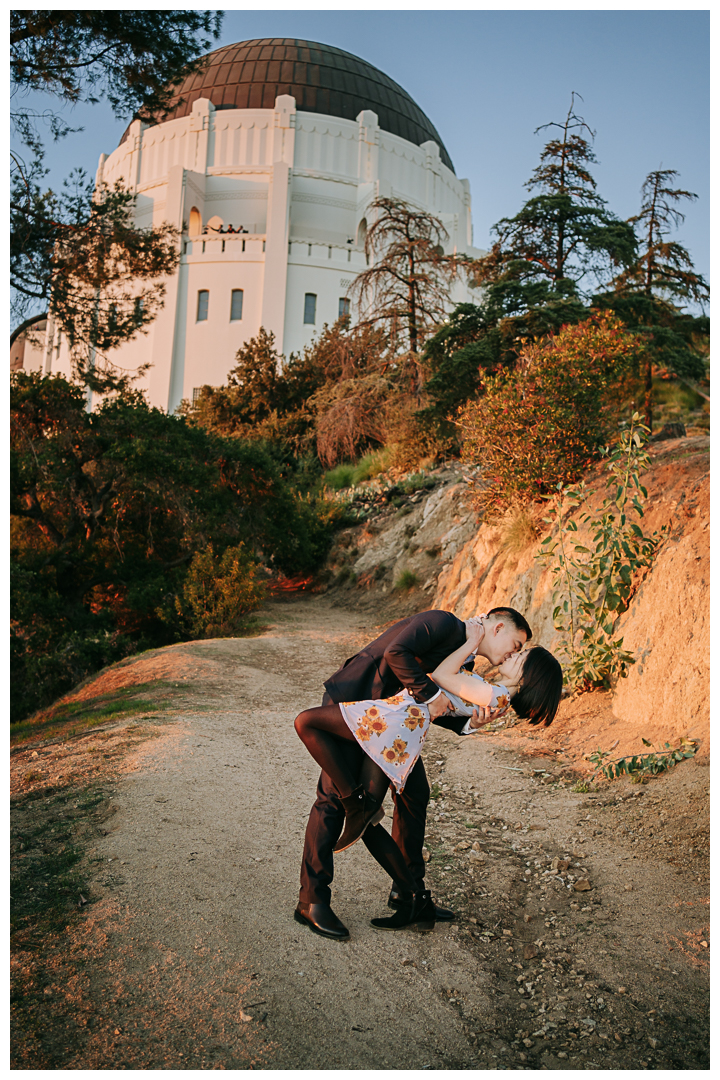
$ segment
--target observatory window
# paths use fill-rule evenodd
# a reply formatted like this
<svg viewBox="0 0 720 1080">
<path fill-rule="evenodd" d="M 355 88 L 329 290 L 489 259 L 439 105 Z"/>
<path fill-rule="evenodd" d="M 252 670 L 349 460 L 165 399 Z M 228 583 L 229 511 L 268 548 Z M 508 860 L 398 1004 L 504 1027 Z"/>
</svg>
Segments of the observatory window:
<svg viewBox="0 0 720 1080">
<path fill-rule="evenodd" d="M 209 290 L 201 290 L 198 292 L 197 315 L 197 322 L 208 320 L 209 294 Z"/>
<path fill-rule="evenodd" d="M 304 300 L 304 324 L 315 324 L 316 318 L 316 310 L 317 298 L 316 294 L 306 293 Z"/>
<path fill-rule="evenodd" d="M 231 294 L 231 308 L 230 321 L 238 321 L 242 319 L 243 307 L 243 290 L 239 289 L 234 289 Z"/>
<path fill-rule="evenodd" d="M 350 302 L 348 298 L 342 297 L 339 299 L 338 318 L 349 317 L 350 313 Z"/>
</svg>

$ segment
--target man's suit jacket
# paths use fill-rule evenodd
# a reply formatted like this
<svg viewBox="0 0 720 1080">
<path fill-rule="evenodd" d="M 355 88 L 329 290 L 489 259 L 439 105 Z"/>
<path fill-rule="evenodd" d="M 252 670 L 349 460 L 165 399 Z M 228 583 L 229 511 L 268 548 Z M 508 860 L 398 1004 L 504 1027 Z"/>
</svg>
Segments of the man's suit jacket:
<svg viewBox="0 0 720 1080">
<path fill-rule="evenodd" d="M 338 671 L 325 682 L 326 691 L 335 703 L 361 700 L 386 698 L 406 688 L 418 703 L 423 703 L 435 695 L 440 688 L 427 676 L 439 663 L 463 644 L 466 639 L 465 624 L 450 612 L 438 610 L 430 610 L 397 622 L 353 657 L 349 658 Z M 460 733 L 468 719 L 445 716 L 434 722 Z"/>
</svg>

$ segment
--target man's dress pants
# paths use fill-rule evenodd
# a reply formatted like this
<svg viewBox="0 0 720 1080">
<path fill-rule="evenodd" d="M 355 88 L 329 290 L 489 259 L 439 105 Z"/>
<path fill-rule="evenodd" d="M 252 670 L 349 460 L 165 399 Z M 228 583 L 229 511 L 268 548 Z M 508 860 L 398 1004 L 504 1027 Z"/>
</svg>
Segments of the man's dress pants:
<svg viewBox="0 0 720 1080">
<path fill-rule="evenodd" d="M 330 904 L 333 875 L 333 847 L 342 833 L 345 817 L 339 793 L 328 774 L 323 771 L 318 782 L 316 801 L 311 810 L 306 830 L 301 872 L 300 901 L 304 903 L 321 903 Z M 397 795 L 391 785 L 390 789 L 395 803 L 392 834 L 420 888 L 423 883 L 425 868 L 422 852 L 429 795 L 429 786 L 421 757 L 416 763 L 401 794 Z M 341 744 L 349 765 L 358 776 L 364 754 L 357 743 L 348 741 Z M 322 704 L 332 704 L 332 699 L 325 693 Z"/>
</svg>

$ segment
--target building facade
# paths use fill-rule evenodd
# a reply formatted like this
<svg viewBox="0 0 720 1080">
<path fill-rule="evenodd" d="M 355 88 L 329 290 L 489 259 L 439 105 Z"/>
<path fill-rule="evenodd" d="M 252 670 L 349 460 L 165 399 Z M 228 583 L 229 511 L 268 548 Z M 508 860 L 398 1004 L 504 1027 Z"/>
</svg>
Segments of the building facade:
<svg viewBox="0 0 720 1080">
<path fill-rule="evenodd" d="M 223 385 L 238 349 L 262 327 L 273 332 L 279 352 L 297 352 L 348 309 L 348 291 L 355 276 L 365 268 L 364 239 L 370 206 L 377 197 L 399 198 L 440 218 L 449 235 L 446 250 L 480 255 L 473 247 L 469 181 L 456 178 L 450 157 L 433 125 L 407 93 L 379 70 L 340 49 L 293 39 L 267 39 L 228 46 L 210 53 L 207 66 L 178 87 L 175 105 L 163 122 L 151 125 L 133 121 L 116 150 L 100 158 L 96 181 L 111 184 L 120 179 L 136 196 L 136 222 L 140 227 L 169 222 L 181 231 L 180 267 L 166 283 L 166 304 L 146 332 L 112 352 L 109 359 L 126 369 L 152 365 L 140 382 L 152 404 L 171 411 L 204 384 Z M 49 319 L 43 346 L 30 354 L 45 371 L 71 374 L 69 349 Z M 474 298 L 460 280 L 454 286 L 454 302 Z"/>
</svg>

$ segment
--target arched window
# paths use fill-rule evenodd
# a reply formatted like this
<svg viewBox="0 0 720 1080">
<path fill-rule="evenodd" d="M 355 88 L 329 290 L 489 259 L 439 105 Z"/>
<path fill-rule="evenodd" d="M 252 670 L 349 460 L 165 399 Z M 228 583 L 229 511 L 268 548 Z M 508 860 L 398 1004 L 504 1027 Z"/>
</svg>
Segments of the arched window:
<svg viewBox="0 0 720 1080">
<path fill-rule="evenodd" d="M 209 290 L 198 290 L 197 312 L 196 321 L 199 322 L 208 320 L 209 296 Z"/>
<path fill-rule="evenodd" d="M 316 315 L 317 295 L 312 293 L 306 293 L 304 299 L 304 324 L 310 324 L 314 325 L 316 320 Z"/>
<path fill-rule="evenodd" d="M 243 289 L 233 289 L 231 293 L 231 308 L 230 321 L 237 321 L 242 320 L 243 308 Z"/>
<path fill-rule="evenodd" d="M 202 229 L 202 221 L 200 213 L 194 205 L 190 210 L 189 229 L 189 236 L 193 237 L 201 235 Z"/>
<path fill-rule="evenodd" d="M 366 218 L 363 218 L 358 226 L 357 233 L 356 244 L 359 249 L 364 249 L 367 231 L 367 223 Z"/>
</svg>

